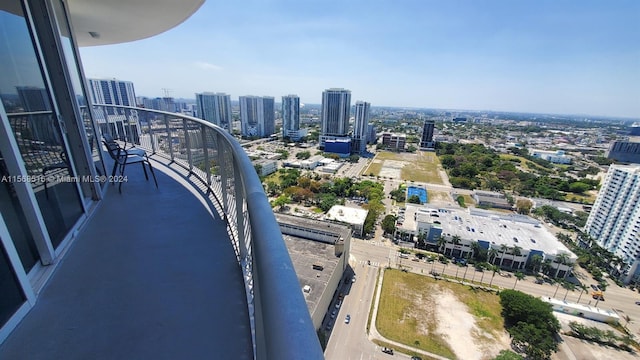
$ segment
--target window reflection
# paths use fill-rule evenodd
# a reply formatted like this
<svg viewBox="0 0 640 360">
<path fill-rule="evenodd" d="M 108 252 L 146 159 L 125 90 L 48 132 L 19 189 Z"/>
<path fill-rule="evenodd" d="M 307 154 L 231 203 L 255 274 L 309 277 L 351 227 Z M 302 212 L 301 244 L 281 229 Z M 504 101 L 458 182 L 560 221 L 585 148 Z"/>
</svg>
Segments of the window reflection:
<svg viewBox="0 0 640 360">
<path fill-rule="evenodd" d="M 27 174 L 13 174 L 29 182 L 35 194 L 53 246 L 56 248 L 83 212 L 75 182 L 69 180 L 73 175 L 65 148 L 63 134 L 58 123 L 49 89 L 45 83 L 24 14 L 18 0 L 4 1 L 0 8 L 0 83 L 0 98 L 8 117 L 12 132 L 26 168 Z"/>
</svg>

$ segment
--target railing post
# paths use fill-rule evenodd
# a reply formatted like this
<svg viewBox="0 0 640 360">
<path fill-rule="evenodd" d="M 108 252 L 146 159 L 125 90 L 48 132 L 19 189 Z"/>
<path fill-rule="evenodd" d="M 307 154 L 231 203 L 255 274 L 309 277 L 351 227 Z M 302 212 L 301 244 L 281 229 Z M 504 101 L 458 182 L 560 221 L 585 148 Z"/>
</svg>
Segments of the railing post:
<svg viewBox="0 0 640 360">
<path fill-rule="evenodd" d="M 164 114 L 164 121 L 167 134 L 169 153 L 171 161 L 175 161 L 174 156 L 173 150 L 173 146 L 171 132 L 169 122 L 168 115 Z"/>
<path fill-rule="evenodd" d="M 192 159 L 191 148 L 189 132 L 188 128 L 187 119 L 183 117 L 183 126 L 185 139 L 185 143 L 187 154 L 187 158 L 189 166 L 189 172 L 193 172 L 193 163 Z"/>
<path fill-rule="evenodd" d="M 246 232 L 245 225 L 245 216 L 245 199 L 243 186 L 236 186 L 234 188 L 235 192 L 236 214 L 238 237 L 238 246 L 240 259 L 246 259 L 247 255 L 247 240 L 245 237 Z M 236 160 L 235 156 L 232 156 L 234 165 L 233 167 L 234 171 L 234 176 L 237 184 L 239 179 L 242 183 L 242 174 L 240 173 L 239 166 L 236 166 Z M 246 221 L 250 224 L 250 218 Z"/>
<path fill-rule="evenodd" d="M 150 114 L 147 113 L 147 125 L 148 129 L 149 137 L 151 144 L 152 154 L 155 154 L 157 150 L 156 148 L 155 135 L 153 131 L 152 122 Z"/>
<path fill-rule="evenodd" d="M 208 150 L 207 138 L 206 134 L 207 128 L 205 125 L 201 124 L 200 126 L 201 130 L 201 134 L 203 146 L 204 163 L 204 167 L 203 171 L 205 172 L 206 180 L 208 188 L 211 189 L 212 182 L 212 178 L 213 174 L 212 175 L 210 164 Z"/>
<path fill-rule="evenodd" d="M 226 143 L 220 140 L 221 135 L 218 133 L 216 133 L 217 155 L 217 161 L 220 172 L 221 187 L 222 189 L 223 211 L 225 215 L 226 220 L 228 221 L 229 206 L 228 203 L 228 176 L 227 169 L 228 165 L 225 160 L 224 155 L 225 147 L 228 146 Z"/>
</svg>

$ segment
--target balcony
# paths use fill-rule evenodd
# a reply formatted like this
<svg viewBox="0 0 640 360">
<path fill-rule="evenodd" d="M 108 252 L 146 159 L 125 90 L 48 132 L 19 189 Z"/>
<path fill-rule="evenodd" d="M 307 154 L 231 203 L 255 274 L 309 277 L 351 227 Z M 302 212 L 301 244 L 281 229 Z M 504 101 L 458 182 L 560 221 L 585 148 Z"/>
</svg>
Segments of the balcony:
<svg viewBox="0 0 640 360">
<path fill-rule="evenodd" d="M 151 156 L 159 185 L 157 190 L 152 180 L 146 181 L 140 165 L 127 166 L 121 195 L 117 185 L 105 184 L 107 194 L 83 225 L 38 296 L 36 304 L 0 347 L 0 358 L 19 359 L 104 358 L 162 358 L 321 359 L 323 354 L 281 234 L 254 168 L 237 141 L 223 130 L 202 120 L 180 115 L 135 108 L 98 106 L 93 111 L 98 126 L 127 144 L 145 148 Z"/>
<path fill-rule="evenodd" d="M 0 348 L 0 359 L 68 359 L 72 358 L 115 359 L 167 359 L 216 357 L 211 354 L 233 354 L 233 358 L 253 358 L 253 352 L 248 308 L 243 276 L 223 220 L 210 212 L 206 198 L 198 194 L 199 190 L 173 170 L 154 161 L 160 187 L 156 190 L 152 180 L 147 183 L 139 166 L 128 168 L 128 182 L 123 185 L 123 194 L 119 194 L 116 186 L 110 186 L 104 200 L 84 226 L 39 297 L 36 305 Z"/>
</svg>

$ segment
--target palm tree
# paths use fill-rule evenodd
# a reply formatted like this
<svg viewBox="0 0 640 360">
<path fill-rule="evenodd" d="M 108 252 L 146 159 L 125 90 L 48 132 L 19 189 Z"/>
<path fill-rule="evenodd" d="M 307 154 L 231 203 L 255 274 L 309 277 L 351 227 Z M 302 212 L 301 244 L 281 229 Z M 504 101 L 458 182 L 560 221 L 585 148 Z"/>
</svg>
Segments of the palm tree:
<svg viewBox="0 0 640 360">
<path fill-rule="evenodd" d="M 436 240 L 436 243 L 438 247 L 438 251 L 441 253 L 443 253 L 443 248 L 446 243 L 446 239 L 441 235 L 439 235 Z"/>
<path fill-rule="evenodd" d="M 556 295 L 559 289 L 560 285 L 562 285 L 564 281 L 565 280 L 557 280 L 556 283 L 557 281 L 557 286 L 555 291 L 552 297 L 555 298 Z"/>
<path fill-rule="evenodd" d="M 479 256 L 480 247 L 479 243 L 476 241 L 471 243 L 471 248 L 472 252 L 470 257 L 472 257 L 477 260 L 478 254 Z"/>
<path fill-rule="evenodd" d="M 500 268 L 502 268 L 503 263 L 506 253 L 509 248 L 507 245 L 503 244 L 500 247 L 502 251 L 502 256 L 500 262 Z"/>
<path fill-rule="evenodd" d="M 573 283 L 567 282 L 563 282 L 563 288 L 564 286 L 567 290 L 563 299 L 563 301 L 566 301 L 567 296 L 569 291 L 571 290 L 572 292 L 575 288 L 575 286 Z"/>
<path fill-rule="evenodd" d="M 451 242 L 454 244 L 454 248 L 452 250 L 451 255 L 453 256 L 454 251 L 455 249 L 455 245 L 460 245 L 461 241 L 461 237 L 457 235 L 454 235 Z M 460 250 L 460 256 L 455 256 L 458 257 L 462 257 L 462 250 Z"/>
<path fill-rule="evenodd" d="M 513 270 L 513 265 L 517 256 L 521 256 L 522 254 L 521 250 L 523 249 L 517 245 L 515 245 L 512 249 L 512 262 L 511 267 Z M 521 268 L 520 267 L 520 262 L 518 262 L 518 266 L 517 269 Z"/>
<path fill-rule="evenodd" d="M 543 261 L 543 257 L 539 254 L 534 254 L 531 258 L 531 262 L 532 270 L 535 274 L 536 273 L 540 271 L 540 267 Z"/>
<path fill-rule="evenodd" d="M 581 283 L 578 286 L 581 290 L 579 297 L 577 301 L 578 304 L 580 300 L 583 293 L 588 291 L 588 290 L 587 286 Z"/>
<path fill-rule="evenodd" d="M 466 281 L 466 274 L 469 266 L 467 265 L 469 264 L 465 265 L 465 270 L 463 274 L 463 282 Z"/>
<path fill-rule="evenodd" d="M 500 268 L 497 266 L 493 265 L 492 268 L 493 271 L 491 280 L 489 284 L 489 287 L 491 287 L 493 279 L 494 279 L 495 275 L 495 274 Z"/>
<path fill-rule="evenodd" d="M 498 253 L 498 252 L 495 248 L 491 247 L 488 252 L 488 258 L 490 259 L 489 261 L 491 264 L 495 264 L 495 258 L 497 257 Z"/>
<path fill-rule="evenodd" d="M 566 253 L 561 253 L 557 254 L 554 260 L 558 265 L 556 269 L 556 273 L 555 273 L 554 277 L 557 277 L 560 270 L 560 265 L 565 265 L 569 257 Z"/>
<path fill-rule="evenodd" d="M 517 282 L 525 278 L 525 276 L 523 272 L 517 271 L 514 275 L 516 279 L 514 285 L 513 289 L 515 290 L 515 288 L 517 284 Z"/>
<path fill-rule="evenodd" d="M 544 273 L 547 274 L 548 274 L 550 269 L 551 269 L 551 260 L 549 259 L 544 259 L 544 260 L 541 265 L 541 267 Z"/>
</svg>

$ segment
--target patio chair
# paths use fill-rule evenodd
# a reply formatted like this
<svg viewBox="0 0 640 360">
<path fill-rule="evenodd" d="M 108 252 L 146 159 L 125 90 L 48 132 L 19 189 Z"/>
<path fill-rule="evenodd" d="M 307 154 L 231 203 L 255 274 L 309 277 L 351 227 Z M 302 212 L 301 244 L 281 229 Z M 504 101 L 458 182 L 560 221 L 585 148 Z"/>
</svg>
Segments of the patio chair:
<svg viewBox="0 0 640 360">
<path fill-rule="evenodd" d="M 138 148 L 131 148 L 127 150 L 123 149 L 118 143 L 114 141 L 110 143 L 105 140 L 104 143 L 110 156 L 114 161 L 114 167 L 112 173 L 112 177 L 115 176 L 116 167 L 120 167 L 120 176 L 124 176 L 126 165 L 140 163 L 143 169 L 147 181 L 149 180 L 145 164 L 148 166 L 153 178 L 157 189 L 159 187 L 151 164 L 145 151 Z M 119 181 L 119 191 L 121 194 L 122 183 L 125 181 Z"/>
<path fill-rule="evenodd" d="M 120 146 L 118 142 L 108 133 L 104 133 L 102 136 L 106 146 L 108 150 L 111 146 L 112 149 L 117 147 L 122 149 L 126 151 L 127 155 L 135 155 L 143 157 L 148 159 L 147 152 L 143 149 L 135 147 L 131 147 L 127 149 L 125 143 L 125 147 Z M 111 177 L 115 176 L 116 168 L 118 166 L 118 162 L 114 160 L 114 165 L 112 170 Z"/>
</svg>

